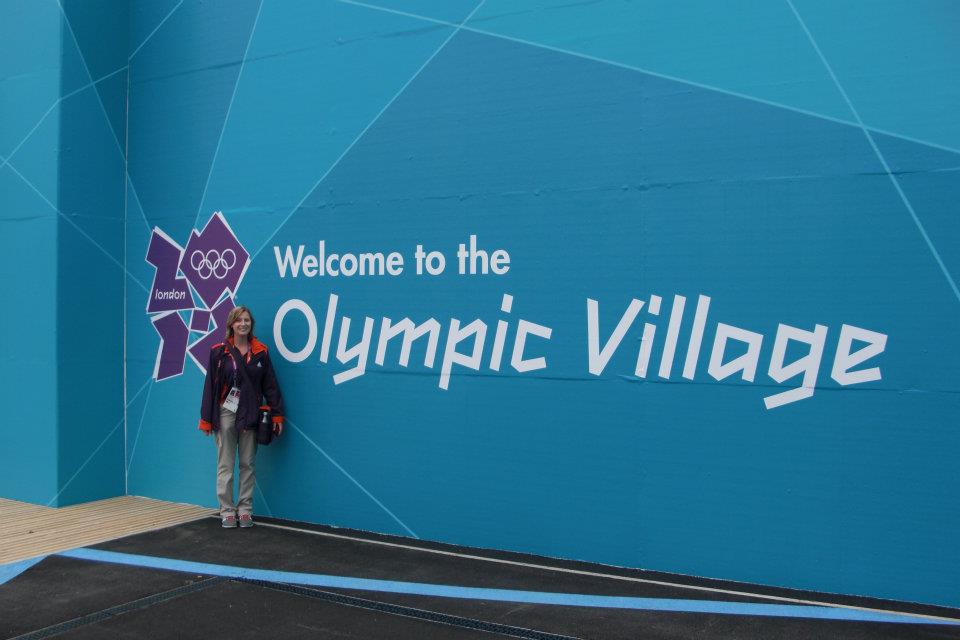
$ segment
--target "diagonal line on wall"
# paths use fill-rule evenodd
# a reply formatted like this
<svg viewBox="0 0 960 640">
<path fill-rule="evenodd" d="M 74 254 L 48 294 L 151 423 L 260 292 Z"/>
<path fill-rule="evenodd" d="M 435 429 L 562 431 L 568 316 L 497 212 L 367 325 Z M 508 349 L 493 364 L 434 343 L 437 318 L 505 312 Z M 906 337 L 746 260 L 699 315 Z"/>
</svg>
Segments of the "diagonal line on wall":
<svg viewBox="0 0 960 640">
<path fill-rule="evenodd" d="M 125 163 L 124 170 L 126 183 L 135 200 L 136 200 L 137 206 L 141 214 L 141 218 L 145 226 L 147 234 L 152 234 L 152 228 L 146 217 L 145 211 L 143 207 L 136 189 L 129 174 L 126 157 L 124 163 Z M 125 195 L 125 208 L 129 196 Z M 125 211 L 125 220 L 126 218 L 126 209 Z"/>
<path fill-rule="evenodd" d="M 403 522 L 378 499 L 350 474 L 325 451 L 318 445 L 302 430 L 287 418 L 285 421 L 311 445 L 378 506 L 413 537 L 419 539 L 418 535 Z"/>
<path fill-rule="evenodd" d="M 134 441 L 129 456 L 129 458 L 125 467 L 125 475 L 129 476 L 130 471 L 141 432 L 143 427 L 143 423 L 147 412 L 154 381 L 152 375 L 149 382 L 149 386 L 145 400 L 144 407 L 142 411 Z"/>
<path fill-rule="evenodd" d="M 64 8 L 61 0 L 56 0 L 65 24 L 76 47 L 78 55 L 89 80 L 93 79 L 81 47 Z M 123 146 L 118 138 L 107 113 L 105 106 L 100 96 L 99 91 L 94 91 L 99 103 L 108 127 L 119 151 L 123 156 Z"/>
<path fill-rule="evenodd" d="M 885 130 L 866 126 L 861 123 L 834 117 L 789 105 L 678 77 L 621 62 L 494 32 L 471 26 L 462 25 L 461 30 L 546 50 L 659 78 L 769 106 L 835 123 L 871 131 L 883 135 L 953 153 L 960 154 L 959 149 Z M 389 8 L 355 0 L 333 0 L 340 3 L 417 19 L 434 24 L 455 27 L 460 25 L 436 18 Z"/>
<path fill-rule="evenodd" d="M 960 149 L 954 148 L 929 141 L 916 138 L 899 133 L 871 126 L 864 125 L 861 127 L 853 123 L 847 123 L 842 120 L 838 122 L 864 129 L 872 133 L 877 134 L 931 148 L 955 154 L 960 154 Z"/>
<path fill-rule="evenodd" d="M 259 494 L 262 501 L 266 509 L 268 516 L 273 517 L 273 513 L 259 484 L 259 482 L 255 481 L 254 486 Z"/>
<path fill-rule="evenodd" d="M 133 194 L 141 214 L 147 233 L 150 234 L 152 230 L 136 189 L 129 174 L 128 161 L 128 155 L 125 150 L 124 155 L 124 172 L 126 182 Z M 180 0 L 144 39 L 128 57 L 128 68 L 133 58 L 152 38 L 183 3 L 184 0 Z M 129 124 L 129 92 L 130 78 L 128 74 L 127 91 L 127 99 L 125 119 L 127 125 L 126 142 L 129 143 L 129 136 L 128 132 Z M 126 204 L 127 196 L 125 192 L 125 206 Z"/>
<path fill-rule="evenodd" d="M 128 61 L 132 59 L 149 41 L 163 25 L 183 3 L 184 0 L 180 0 L 170 11 L 136 48 L 128 57 Z"/>
<path fill-rule="evenodd" d="M 119 73 L 129 69 L 129 65 L 125 65 L 94 80 L 60 97 L 52 103 L 40 118 L 10 152 L 7 158 L 0 164 L 0 168 L 7 165 L 9 161 L 30 138 L 59 104 L 65 100 L 86 90 L 93 87 L 96 93 L 95 86 Z M 126 168 L 126 157 L 121 150 L 125 161 L 124 165 L 125 177 L 139 204 L 139 197 Z M 148 233 L 151 229 L 141 206 L 141 214 Z M 156 31 L 156 28 L 141 45 L 145 44 Z M 101 100 L 101 107 L 105 109 Z M 100 94 L 97 92 L 98 100 Z"/>
<path fill-rule="evenodd" d="M 94 87 L 94 92 L 98 102 L 101 107 L 101 112 L 106 122 L 106 125 L 109 130 L 123 161 L 125 178 L 131 189 L 136 196 L 136 190 L 131 177 L 127 171 L 127 160 L 124 148 L 117 136 L 99 92 Z M 64 9 L 61 0 L 56 0 L 65 24 L 70 33 L 76 47 L 78 55 L 87 74 L 88 78 L 92 80 L 92 74 L 91 74 L 82 49 Z M 146 215 L 141 206 L 141 210 L 148 233 L 150 232 L 150 225 L 146 219 Z M 126 193 L 124 193 L 124 199 L 126 199 Z M 138 195 L 137 199 L 139 203 Z"/>
<path fill-rule="evenodd" d="M 902 189 L 898 179 L 891 170 L 884 156 L 875 142 L 871 133 L 864 124 L 858 112 L 806 24 L 790 0 L 785 1 L 793 13 L 845 102 L 848 106 L 856 121 L 857 125 L 862 131 L 910 215 L 914 223 L 958 301 L 960 301 L 960 290 L 954 280 L 916 213 L 910 201 Z"/>
<path fill-rule="evenodd" d="M 151 227 L 148 221 L 143 207 L 136 189 L 129 174 L 129 160 L 126 148 L 123 153 L 124 161 L 124 167 L 125 187 L 129 187 L 136 201 L 141 214 L 142 219 L 148 234 L 152 233 Z M 151 39 L 177 10 L 182 5 L 184 0 L 180 0 L 144 39 L 128 57 L 128 69 L 133 58 Z M 125 122 L 126 126 L 125 137 L 125 143 L 129 145 L 129 93 L 130 77 L 128 74 L 126 107 L 125 114 Z M 127 204 L 129 197 L 125 189 L 124 200 L 125 207 L 124 216 L 125 222 L 127 218 Z M 126 238 L 126 229 L 123 236 Z"/>
<path fill-rule="evenodd" d="M 482 6 L 486 0 L 481 1 L 460 24 L 444 23 L 454 28 L 452 32 L 401 87 L 354 139 L 284 218 L 278 226 L 251 256 L 251 262 L 268 245 L 273 238 L 284 226 L 306 200 L 336 167 L 382 116 L 406 90 L 422 72 L 434 59 Z"/>
<path fill-rule="evenodd" d="M 252 25 L 246 46 L 242 58 L 233 90 L 223 121 L 217 143 L 200 199 L 194 223 L 192 228 L 197 228 L 205 199 L 219 153 L 226 128 L 234 102 L 240 83 L 243 71 L 261 12 L 263 4 L 263 0 L 261 0 L 258 6 L 258 10 Z"/>
<path fill-rule="evenodd" d="M 80 93 L 113 76 L 127 69 L 128 65 L 125 65 L 64 95 L 55 100 L 34 125 L 8 154 L 8 159 L 12 159 L 18 151 L 29 139 L 59 104 L 68 98 Z M 0 168 L 7 164 L 7 159 L 0 163 Z"/>
<path fill-rule="evenodd" d="M 107 258 L 121 269 L 128 277 L 139 285 L 144 291 L 149 293 L 149 289 L 142 284 L 134 275 L 129 272 L 123 264 L 119 261 L 108 251 L 72 220 L 58 209 L 47 197 L 24 176 L 20 173 L 12 163 L 7 159 L 6 166 L 11 170 L 49 206 L 62 218 L 72 226 L 92 244 L 102 252 Z"/>
<path fill-rule="evenodd" d="M 117 431 L 121 425 L 125 423 L 125 414 L 120 420 L 107 434 L 101 442 L 60 489 L 55 496 L 46 503 L 46 506 L 51 506 L 78 476 L 106 443 Z M 125 408 L 129 406 L 151 382 L 152 378 L 147 380 L 126 404 Z"/>
<path fill-rule="evenodd" d="M 129 65 L 125 65 L 60 97 L 55 101 L 51 105 L 44 113 L 41 117 L 10 152 L 7 158 L 0 163 L 0 168 L 7 165 L 19 150 L 31 137 L 58 105 L 67 99 L 93 87 L 96 92 L 95 85 L 112 77 L 117 74 L 129 69 Z M 142 218 L 148 233 L 150 233 L 151 229 L 143 211 L 143 207 L 139 203 L 139 197 L 127 170 L 126 161 L 126 155 L 124 154 L 124 170 L 125 178 L 136 199 L 140 208 Z"/>
</svg>

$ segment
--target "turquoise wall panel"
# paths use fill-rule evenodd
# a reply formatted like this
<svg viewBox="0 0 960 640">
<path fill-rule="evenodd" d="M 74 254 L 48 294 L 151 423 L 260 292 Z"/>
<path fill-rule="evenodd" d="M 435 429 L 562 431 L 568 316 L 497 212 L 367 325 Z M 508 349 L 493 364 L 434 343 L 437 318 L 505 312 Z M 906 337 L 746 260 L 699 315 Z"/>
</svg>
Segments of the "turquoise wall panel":
<svg viewBox="0 0 960 640">
<path fill-rule="evenodd" d="M 252 260 L 233 299 L 253 307 L 260 337 L 270 343 L 289 406 L 288 437 L 260 454 L 256 509 L 262 513 L 437 540 L 749 581 L 957 605 L 950 578 L 960 564 L 947 541 L 960 516 L 953 502 L 957 363 L 956 214 L 957 155 L 949 150 L 949 122 L 924 131 L 908 123 L 959 106 L 944 82 L 958 58 L 923 34 L 950 17 L 945 7 L 884 2 L 853 38 L 838 39 L 857 7 L 835 11 L 813 3 L 501 3 L 282 3 L 262 6 L 248 41 L 246 16 L 194 19 L 189 33 L 167 21 L 163 37 L 192 43 L 207 22 L 224 26 L 247 50 L 232 83 L 210 83 L 201 97 L 188 78 L 166 77 L 165 100 L 225 104 L 223 123 L 191 122 L 155 110 L 157 92 L 133 79 L 131 122 L 147 113 L 154 127 L 133 156 L 183 158 L 177 169 L 151 174 L 141 189 L 206 180 L 201 197 L 148 219 L 181 247 L 220 210 Z M 129 469 L 132 492 L 213 501 L 196 482 L 212 483 L 212 465 L 194 428 L 202 372 L 190 356 L 158 376 L 156 315 L 130 304 L 128 366 L 155 380 L 138 422 L 140 443 Z M 283 251 L 317 253 L 397 251 L 405 258 L 403 274 L 364 277 L 283 275 Z M 477 368 L 454 365 L 448 380 L 440 372 L 452 320 L 487 327 Z M 403 363 L 398 339 L 376 354 L 382 321 L 440 322 L 435 353 L 421 338 Z M 472 234 L 486 250 L 508 249 L 511 269 L 502 275 L 459 275 L 456 251 Z M 894 87 L 881 90 L 895 65 L 869 68 L 870 52 L 885 47 L 913 76 L 922 105 L 893 102 Z M 852 370 L 879 368 L 854 385 L 833 363 L 875 339 L 886 343 Z M 605 356 L 590 366 L 590 334 L 603 346 L 633 299 L 644 304 Z M 520 319 L 550 328 L 550 337 L 527 335 L 527 356 L 546 362 L 511 367 Z M 174 422 L 196 457 L 144 445 Z M 415 246 L 444 252 L 448 268 L 436 276 L 416 273 Z M 341 352 L 361 340 L 366 319 L 372 337 L 362 372 L 342 379 L 357 362 Z M 145 255 L 150 231 L 131 224 L 127 252 Z M 189 45 L 174 56 L 184 68 L 202 68 L 202 49 Z M 491 366 L 496 327 L 506 326 L 501 367 Z M 155 480 L 157 468 L 192 478 L 178 487 Z M 332 294 L 338 301 L 325 356 L 323 332 Z M 315 334 L 300 310 L 278 317 L 292 299 L 317 320 Z M 752 366 L 727 376 L 719 365 L 740 358 Z M 189 159 L 200 148 L 217 148 L 209 165 Z M 695 330 L 695 307 L 708 297 L 703 329 Z M 909 37 L 891 48 L 897 23 L 908 24 Z M 167 64 L 144 47 L 144 67 Z M 794 338 L 775 351 L 776 336 L 792 328 Z M 824 346 L 805 359 L 815 334 Z"/>
<path fill-rule="evenodd" d="M 4 19 L 0 25 L 0 111 L 4 115 L 0 120 L 0 154 L 7 158 L 58 97 L 60 81 L 59 12 L 55 3 L 32 3 L 19 0 L 2 0 L 0 7 Z"/>
<path fill-rule="evenodd" d="M 56 416 L 17 444 L 40 462 L 38 470 L 11 466 L 0 487 L 23 471 L 36 474 L 28 500 L 61 504 L 125 493 L 214 506 L 214 446 L 196 430 L 204 353 L 224 333 L 217 317 L 234 302 L 251 305 L 282 382 L 288 408 L 287 435 L 258 456 L 257 513 L 435 540 L 751 582 L 959 606 L 953 578 L 960 569 L 956 416 L 958 412 L 959 182 L 956 12 L 949 3 L 716 3 L 339 1 L 131 3 L 65 3 L 66 15 L 5 0 L 0 10 L 19 24 L 43 24 L 58 48 L 0 62 L 0 105 L 22 102 L 0 125 L 3 226 L 53 259 L 51 271 L 15 285 L 22 296 L 58 281 L 58 300 L 39 298 L 36 322 L 16 360 L 56 396 Z M 306 274 L 299 247 L 325 266 L 331 254 L 398 253 L 404 269 L 392 275 Z M 461 274 L 457 248 L 472 237 L 482 251 L 510 253 L 502 273 Z M 206 237 L 235 282 L 190 268 L 187 244 Z M 384 326 L 435 321 L 437 343 L 380 339 Z M 418 269 L 417 246 L 447 258 L 435 275 Z M 14 31 L 1 45 L 17 53 L 32 46 Z M 96 403 L 74 380 L 100 380 Z M 223 258 L 232 233 L 239 263 Z"/>
<path fill-rule="evenodd" d="M 15 238 L 0 257 L 0 272 L 6 294 L 22 302 L 18 307 L 25 313 L 5 313 L 0 320 L 0 328 L 7 336 L 17 336 L 8 340 L 2 382 L 9 391 L 11 406 L 29 417 L 29 425 L 18 428 L 12 424 L 4 431 L 5 445 L 0 451 L 0 495 L 7 498 L 46 505 L 57 493 L 58 420 L 56 363 L 56 307 L 55 288 L 57 264 L 56 242 L 57 234 L 57 215 L 8 165 L 0 169 L 0 233 L 7 238 Z M 55 161 L 48 164 L 55 171 Z"/>
<path fill-rule="evenodd" d="M 799 0 L 794 3 L 797 14 L 815 39 L 821 52 L 862 121 L 869 127 L 922 141 L 931 145 L 960 151 L 960 124 L 954 116 L 954 108 L 960 100 L 960 85 L 956 81 L 960 68 L 956 55 L 956 38 L 960 25 L 960 9 L 950 0 L 923 0 L 916 3 L 853 1 L 836 4 L 819 0 Z"/>
<path fill-rule="evenodd" d="M 52 200 L 57 198 L 59 131 L 55 105 L 59 96 L 60 60 L 60 15 L 55 3 L 32 3 L 4 0 L 0 3 L 0 189 L 0 232 L 6 240 L 0 263 L 3 290 L 13 304 L 0 320 L 0 330 L 7 336 L 3 372 L 0 376 L 14 412 L 29 416 L 28 424 L 10 424 L 4 431 L 4 445 L 0 450 L 0 496 L 46 505 L 57 492 L 58 420 L 56 362 L 56 330 L 57 216 Z"/>
<path fill-rule="evenodd" d="M 124 449 L 123 307 L 126 287 L 143 287 L 125 275 L 124 234 L 124 153 L 125 71 L 127 54 L 126 5 L 109 2 L 64 2 L 62 48 L 72 64 L 64 66 L 60 120 L 60 175 L 57 200 L 59 210 L 57 300 L 57 365 L 59 416 L 59 481 L 57 505 L 67 505 L 125 494 Z M 95 81 L 118 68 L 122 71 L 107 79 L 120 83 L 104 85 Z"/>
</svg>

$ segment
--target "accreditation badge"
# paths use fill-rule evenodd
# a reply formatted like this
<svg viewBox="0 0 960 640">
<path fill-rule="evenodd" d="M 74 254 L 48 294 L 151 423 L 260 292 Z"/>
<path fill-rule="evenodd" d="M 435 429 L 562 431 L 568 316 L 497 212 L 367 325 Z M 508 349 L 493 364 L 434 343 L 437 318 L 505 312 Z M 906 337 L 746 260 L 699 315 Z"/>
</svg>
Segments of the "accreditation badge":
<svg viewBox="0 0 960 640">
<path fill-rule="evenodd" d="M 237 411 L 239 405 L 240 389 L 234 385 L 228 393 L 222 405 L 224 409 L 234 413 Z"/>
</svg>

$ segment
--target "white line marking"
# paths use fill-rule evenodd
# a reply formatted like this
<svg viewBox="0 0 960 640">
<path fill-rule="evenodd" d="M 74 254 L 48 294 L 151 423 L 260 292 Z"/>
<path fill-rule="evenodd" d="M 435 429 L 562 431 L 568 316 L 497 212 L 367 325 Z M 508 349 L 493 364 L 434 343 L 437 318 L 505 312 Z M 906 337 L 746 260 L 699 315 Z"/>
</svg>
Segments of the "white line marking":
<svg viewBox="0 0 960 640">
<path fill-rule="evenodd" d="M 664 581 L 588 571 L 467 554 L 363 538 L 264 522 L 260 521 L 257 526 L 266 527 L 339 539 L 446 556 L 562 573 L 683 589 L 796 604 L 809 605 L 906 616 L 941 621 L 957 622 L 957 618 L 911 613 L 901 611 L 826 602 L 820 601 L 769 595 L 733 590 L 668 582 Z"/>
<path fill-rule="evenodd" d="M 128 478 L 131 469 L 133 460 L 139 439 L 142 432 L 144 419 L 148 410 L 149 402 L 155 378 L 151 377 L 148 384 L 150 385 L 147 394 L 135 438 L 126 465 L 126 473 Z M 125 413 L 127 409 L 125 405 Z"/>
<path fill-rule="evenodd" d="M 793 13 L 844 100 L 854 116 L 858 126 L 863 132 L 911 217 L 958 301 L 960 301 L 960 290 L 954 280 L 924 228 L 911 203 L 903 191 L 896 177 L 892 172 L 885 159 L 846 92 L 804 21 L 790 0 L 785 1 Z"/>
<path fill-rule="evenodd" d="M 55 100 L 34 125 L 10 152 L 7 159 L 0 163 L 0 168 L 5 165 L 9 159 L 12 159 L 17 152 L 40 126 L 54 109 L 65 100 L 89 88 L 93 87 L 97 84 L 127 69 L 127 64 L 91 82 L 66 94 Z"/>
<path fill-rule="evenodd" d="M 56 495 L 47 502 L 45 506 L 51 506 L 83 470 L 87 465 L 91 461 L 110 438 L 124 422 L 124 417 L 121 417 L 120 421 L 111 429 L 100 443 L 76 471 L 59 490 Z M 148 379 L 130 400 L 132 403 L 150 382 Z"/>
<path fill-rule="evenodd" d="M 180 0 L 171 10 L 159 23 L 143 41 L 128 57 L 128 61 L 132 59 L 163 25 L 183 3 L 184 0 Z"/>
<path fill-rule="evenodd" d="M 336 461 L 299 428 L 291 421 L 287 417 L 286 422 L 333 465 L 356 486 L 386 513 L 414 538 L 419 539 L 419 536 L 402 521 L 356 479 L 350 474 Z"/>
<path fill-rule="evenodd" d="M 256 480 L 254 485 L 262 500 L 266 509 L 267 513 L 269 517 L 274 517 L 273 513 L 259 484 Z"/>
<path fill-rule="evenodd" d="M 61 12 L 63 19 L 72 38 L 77 52 L 89 80 L 93 82 L 93 77 L 90 71 L 81 47 L 63 6 L 61 0 L 56 0 Z M 117 147 L 121 154 L 123 154 L 123 148 L 110 120 L 108 113 L 98 91 L 95 90 L 94 93 L 100 105 L 106 124 Z"/>
<path fill-rule="evenodd" d="M 127 270 L 124 265 L 120 262 L 86 232 L 67 216 L 60 211 L 45 195 L 24 176 L 19 172 L 13 164 L 8 161 L 6 165 L 12 171 L 29 187 L 49 206 L 62 218 L 72 226 L 91 243 L 95 246 L 111 261 L 120 268 L 128 277 L 139 285 L 144 291 L 149 293 L 149 289 L 143 285 L 140 281 Z"/>
<path fill-rule="evenodd" d="M 110 133 L 111 138 L 115 141 L 117 150 L 121 155 L 124 165 L 125 178 L 128 182 L 131 189 L 139 202 L 139 198 L 128 170 L 128 161 L 124 146 L 120 142 L 98 90 L 94 89 L 94 94 L 101 107 L 101 112 L 104 118 L 106 126 Z M 86 72 L 92 86 L 101 80 L 94 81 L 81 47 L 63 6 L 60 0 L 56 0 L 65 24 L 74 42 L 77 53 Z M 124 132 L 126 137 L 129 120 L 129 98 L 125 110 L 126 127 Z M 148 231 L 150 227 L 146 219 L 145 212 L 141 206 L 141 213 Z M 130 77 L 128 73 L 127 81 L 128 93 L 129 94 Z M 122 68 L 129 69 L 129 64 Z M 124 196 L 125 202 L 127 196 L 125 191 Z"/>
<path fill-rule="evenodd" d="M 446 23 L 440 23 L 455 28 L 452 32 L 402 86 L 355 138 L 285 217 L 273 232 L 251 256 L 251 262 L 264 249 L 289 220 L 305 201 L 337 166 L 340 162 L 364 136 L 368 131 L 404 92 L 410 85 L 444 48 L 482 6 L 486 0 L 482 0 L 460 24 Z"/>
<path fill-rule="evenodd" d="M 206 195 L 220 150 L 222 141 L 236 95 L 238 90 L 250 47 L 252 43 L 263 5 L 263 0 L 258 4 L 258 10 L 252 25 L 247 44 L 241 59 L 240 65 L 231 97 L 224 118 L 213 157 L 210 166 L 193 225 L 193 229 L 198 226 Z"/>
<path fill-rule="evenodd" d="M 861 128 L 860 124 L 851 121 L 833 117 L 781 103 L 767 100 L 715 86 L 705 84 L 608 59 L 601 58 L 574 51 L 464 25 L 462 30 L 551 51 L 595 62 L 638 72 L 648 75 L 723 94 L 840 124 Z M 457 24 L 430 17 L 388 8 L 354 0 L 334 0 L 341 3 L 408 17 L 436 24 L 454 27 Z M 960 149 L 958 149 L 884 130 L 868 127 L 873 132 L 954 153 L 960 154 Z"/>
</svg>

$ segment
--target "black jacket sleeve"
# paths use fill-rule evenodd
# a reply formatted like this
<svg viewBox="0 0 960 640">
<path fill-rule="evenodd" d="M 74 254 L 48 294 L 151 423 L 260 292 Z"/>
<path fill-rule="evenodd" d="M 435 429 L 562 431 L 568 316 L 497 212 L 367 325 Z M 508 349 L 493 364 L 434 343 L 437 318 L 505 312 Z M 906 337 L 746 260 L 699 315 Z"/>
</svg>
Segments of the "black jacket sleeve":
<svg viewBox="0 0 960 640">
<path fill-rule="evenodd" d="M 217 403 L 217 390 L 215 389 L 216 369 L 218 359 L 217 357 L 218 351 L 215 347 L 211 349 L 206 372 L 201 403 L 199 429 L 207 432 L 213 428 L 213 413 Z"/>
<path fill-rule="evenodd" d="M 267 401 L 273 414 L 273 422 L 283 422 L 284 418 L 284 405 L 282 395 L 268 351 L 264 355 L 265 369 L 263 375 L 263 380 L 262 384 L 263 394 Z"/>
</svg>

